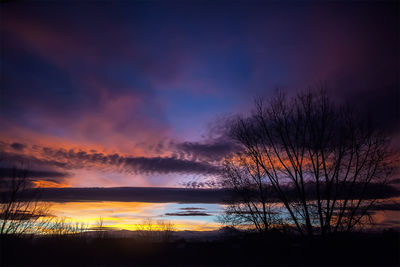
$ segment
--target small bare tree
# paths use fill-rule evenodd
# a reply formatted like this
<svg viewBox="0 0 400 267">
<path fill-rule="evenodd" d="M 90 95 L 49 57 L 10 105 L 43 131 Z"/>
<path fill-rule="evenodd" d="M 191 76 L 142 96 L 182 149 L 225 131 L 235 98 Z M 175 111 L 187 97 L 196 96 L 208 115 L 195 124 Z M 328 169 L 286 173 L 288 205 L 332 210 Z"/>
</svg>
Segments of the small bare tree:
<svg viewBox="0 0 400 267">
<path fill-rule="evenodd" d="M 71 220 L 65 217 L 53 217 L 48 223 L 45 228 L 43 228 L 42 232 L 49 235 L 61 237 L 62 236 L 67 236 L 75 234 L 80 234 L 88 230 L 88 225 L 82 222 L 74 222 Z"/>
<path fill-rule="evenodd" d="M 159 240 L 163 242 L 168 242 L 172 240 L 174 231 L 175 231 L 175 227 L 174 224 L 169 221 L 159 220 L 157 223 L 159 230 Z"/>
<path fill-rule="evenodd" d="M 240 194 L 241 202 L 232 211 L 239 219 L 244 215 L 259 228 L 268 228 L 268 201 L 275 197 L 279 199 L 289 218 L 289 222 L 303 235 L 312 235 L 316 233 L 324 235 L 341 231 L 350 231 L 368 221 L 370 208 L 377 202 L 377 192 L 383 189 L 390 171 L 390 154 L 387 137 L 370 123 L 347 108 L 336 105 L 330 101 L 325 93 L 322 91 L 302 93 L 291 99 L 279 92 L 270 102 L 256 100 L 253 114 L 247 118 L 239 117 L 230 127 L 230 136 L 242 147 L 241 151 L 226 161 L 224 180 Z M 266 189 L 273 189 L 272 197 Z"/>
<path fill-rule="evenodd" d="M 147 241 L 158 241 L 167 242 L 171 240 L 175 227 L 172 223 L 165 221 L 162 220 L 154 221 L 150 218 L 145 218 L 147 219 L 143 220 L 141 224 L 137 225 L 138 229 L 138 232 L 142 240 Z"/>
<path fill-rule="evenodd" d="M 104 219 L 101 215 L 96 223 L 95 227 L 92 227 L 91 229 L 96 231 L 97 233 L 97 237 L 100 238 L 106 238 L 107 234 L 107 231 L 105 226 L 104 225 Z"/>
</svg>

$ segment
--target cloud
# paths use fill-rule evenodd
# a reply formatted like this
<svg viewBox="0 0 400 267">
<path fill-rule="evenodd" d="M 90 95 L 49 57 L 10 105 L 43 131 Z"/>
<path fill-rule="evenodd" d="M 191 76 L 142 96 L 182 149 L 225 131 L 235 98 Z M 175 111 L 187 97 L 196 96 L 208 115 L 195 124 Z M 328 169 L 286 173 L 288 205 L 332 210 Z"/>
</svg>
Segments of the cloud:
<svg viewBox="0 0 400 267">
<path fill-rule="evenodd" d="M 201 181 L 194 180 L 182 182 L 181 185 L 188 188 L 218 188 L 222 187 L 221 183 L 216 179 L 204 179 Z"/>
<path fill-rule="evenodd" d="M 205 210 L 204 208 L 190 207 L 187 207 L 183 208 L 179 208 L 180 211 L 175 212 L 171 213 L 166 213 L 165 216 L 211 216 L 211 214 L 207 213 L 203 210 Z"/>
<path fill-rule="evenodd" d="M 204 208 L 192 207 L 186 207 L 184 208 L 179 208 L 179 210 L 186 210 L 190 211 L 197 210 L 206 210 Z"/>
<path fill-rule="evenodd" d="M 36 187 L 66 187 L 65 181 L 68 176 L 69 178 L 69 173 L 51 170 L 38 170 L 28 169 L 14 168 L 0 167 L 0 187 L 6 189 L 10 187 L 12 182 L 16 179 L 25 179 L 26 183 L 25 185 L 29 188 Z"/>
<path fill-rule="evenodd" d="M 123 23 L 136 17 L 124 12 L 126 16 L 115 16 L 115 20 L 107 20 L 88 19 L 92 22 L 96 21 L 96 26 L 88 22 L 87 14 L 79 13 L 86 8 L 79 5 L 65 3 L 60 6 L 44 5 L 52 12 L 44 12 L 42 8 L 28 3 L 19 7 L 18 3 L 6 7 L 0 28 L 0 33 L 4 41 L 0 52 L 2 60 L 2 68 L 5 72 L 2 76 L 2 96 L 0 118 L 2 125 L 6 122 L 23 127 L 21 140 L 30 135 L 29 131 L 39 132 L 44 140 L 47 134 L 61 136 L 74 142 L 97 144 L 121 150 L 131 150 L 139 142 L 157 142 L 164 137 L 168 129 L 161 103 L 156 99 L 149 77 L 154 71 L 158 73 L 163 69 L 166 77 L 175 76 L 173 69 L 173 56 L 168 58 L 158 67 L 160 57 L 145 51 L 146 45 L 140 45 L 135 33 L 136 27 L 129 27 Z M 111 9 L 90 8 L 92 16 L 107 17 L 111 13 Z M 13 134 L 6 126 L 2 133 L 13 138 Z M 70 21 L 70 15 L 76 19 Z M 164 66 L 168 61 L 169 67 Z M 106 33 L 109 37 L 104 39 Z"/>
<path fill-rule="evenodd" d="M 64 169 L 68 169 L 67 163 L 65 162 L 58 161 L 54 159 L 50 159 L 28 154 L 12 153 L 13 152 L 0 151 L 0 156 L 3 164 L 7 164 L 9 166 L 17 166 L 21 164 L 27 164 L 31 166 L 40 167 L 47 167 L 51 166 L 52 167 L 56 167 Z"/>
<path fill-rule="evenodd" d="M 108 154 L 91 150 L 87 151 L 70 149 L 56 149 L 48 147 L 42 147 L 36 146 L 35 154 L 25 154 L 2 151 L 2 158 L 10 164 L 15 164 L 23 162 L 36 166 L 48 166 L 60 168 L 66 170 L 86 168 L 87 169 L 101 169 L 99 170 L 111 169 L 115 171 L 121 171 L 131 173 L 148 174 L 191 173 L 195 174 L 214 175 L 219 173 L 219 168 L 205 161 L 201 161 L 181 159 L 174 157 L 138 157 L 127 155 L 123 155 L 116 153 Z"/>
<path fill-rule="evenodd" d="M 111 188 L 41 188 L 40 191 L 41 201 L 64 202 L 98 201 L 110 201 L 133 202 L 164 203 L 223 203 L 223 199 L 227 197 L 227 191 L 220 189 L 196 189 L 174 188 L 168 188 L 130 187 L 115 187 Z M 24 197 L 29 198 L 34 191 L 26 191 Z"/>
<path fill-rule="evenodd" d="M 23 221 L 27 220 L 38 219 L 38 218 L 48 216 L 48 214 L 33 214 L 29 211 L 25 211 L 21 210 L 22 211 L 17 211 L 13 213 L 12 221 L 13 220 L 19 220 Z M 3 218 L 9 219 L 10 214 L 0 213 L 0 219 L 5 219 Z"/>
<path fill-rule="evenodd" d="M 396 178 L 391 180 L 390 179 L 389 184 L 400 184 L 400 178 Z"/>
<path fill-rule="evenodd" d="M 255 93 L 264 93 L 277 85 L 299 88 L 310 85 L 317 79 L 334 83 L 332 93 L 345 102 L 360 106 L 362 110 L 373 115 L 382 127 L 391 131 L 398 129 L 399 112 L 398 17 L 396 4 L 373 4 L 360 7 L 336 2 L 329 6 L 314 4 L 291 7 L 276 5 L 249 5 L 244 12 L 233 5 L 218 4 L 198 9 L 197 5 L 163 5 L 159 9 L 145 3 L 135 3 L 123 6 L 110 4 L 96 6 L 65 2 L 58 5 L 14 2 L 3 6 L 0 33 L 2 37 L 1 67 L 5 74 L 1 76 L 2 91 L 0 124 L 4 126 L 1 135 L 10 139 L 17 135 L 5 123 L 21 127 L 15 142 L 10 144 L 9 161 L 27 161 L 34 165 L 49 166 L 63 170 L 90 168 L 101 170 L 109 169 L 125 172 L 151 174 L 190 174 L 213 175 L 218 173 L 218 163 L 226 155 L 236 150 L 234 145 L 222 139 L 199 142 L 183 142 L 197 136 L 207 120 L 221 113 L 247 110 Z M 170 137 L 172 130 L 181 135 L 170 152 L 156 147 L 155 151 L 146 148 Z M 23 145 L 34 134 L 47 151 L 25 152 L 31 147 Z M 192 181 L 186 183 L 192 187 L 214 186 L 210 181 Z M 81 145 L 100 146 L 102 152 L 93 152 Z M 70 150 L 66 143 L 74 144 L 83 149 Z M 58 144 L 45 143 L 56 136 Z M 136 153 L 140 144 L 144 144 L 141 153 Z"/>
<path fill-rule="evenodd" d="M 204 212 L 194 211 L 186 211 L 184 212 L 169 213 L 165 213 L 166 216 L 210 216 L 212 215 Z"/>
<path fill-rule="evenodd" d="M 139 157 L 127 157 L 123 159 L 125 166 L 130 166 L 134 172 L 143 173 L 186 173 L 209 174 L 215 174 L 219 173 L 218 167 L 212 165 L 206 162 L 201 162 L 189 160 L 184 160 L 171 157 L 155 157 L 151 158 Z"/>
<path fill-rule="evenodd" d="M 371 211 L 372 210 L 376 211 L 383 210 L 400 211 L 400 203 L 384 203 L 380 204 L 376 204 L 371 207 Z"/>
<path fill-rule="evenodd" d="M 200 159 L 210 161 L 219 161 L 233 152 L 237 149 L 236 145 L 231 142 L 223 140 L 211 140 L 209 143 L 205 142 L 204 143 L 194 142 L 184 142 L 176 144 L 175 146 L 180 154 L 193 159 Z"/>
<path fill-rule="evenodd" d="M 336 196 L 336 200 L 350 199 L 354 199 L 356 200 L 362 197 L 363 200 L 374 199 L 388 199 L 400 196 L 400 190 L 390 185 L 377 183 L 372 182 L 366 186 L 363 182 L 357 182 L 353 184 L 350 182 L 345 183 L 341 183 L 339 187 L 335 193 L 336 188 L 331 189 L 331 194 Z M 318 199 L 316 188 L 316 183 L 309 182 L 304 185 L 305 194 L 308 200 L 314 200 Z M 293 184 L 282 188 L 288 201 L 297 201 L 299 197 L 298 192 Z M 271 185 L 267 185 L 265 189 L 268 193 L 268 197 L 269 201 L 274 202 L 279 202 L 279 196 L 277 192 L 273 189 Z M 320 183 L 320 192 L 326 192 L 325 185 Z M 232 190 L 233 194 L 231 196 L 234 201 L 236 200 L 238 195 Z M 321 198 L 323 198 L 325 194 L 321 194 Z"/>
<path fill-rule="evenodd" d="M 108 188 L 40 188 L 41 201 L 68 202 L 95 201 L 110 201 L 133 202 L 164 203 L 216 203 L 223 204 L 232 197 L 234 192 L 229 189 L 205 189 L 183 188 L 147 187 L 112 187 Z M 387 199 L 400 196 L 400 191 L 392 187 L 387 186 L 376 192 L 374 184 L 367 193 L 365 198 L 370 198 Z M 389 205 L 385 205 L 373 207 L 373 209 L 394 210 L 398 208 L 396 203 Z M 297 199 L 297 193 L 291 189 L 285 189 L 289 200 Z M 278 197 L 271 191 L 268 201 L 276 203 L 280 202 Z M 355 184 L 353 198 L 359 198 L 358 192 L 362 185 Z M 311 188 L 307 188 L 308 200 L 316 199 L 316 194 L 311 192 Z M 182 212 L 193 212 L 197 211 L 202 212 L 198 209 L 193 209 L 186 208 Z M 36 191 L 29 190 L 25 192 L 27 198 Z M 343 199 L 346 190 L 342 194 L 338 194 L 338 200 Z"/>
<path fill-rule="evenodd" d="M 62 178 L 67 177 L 68 173 L 59 172 L 55 171 L 48 171 L 44 170 L 40 171 L 36 170 L 29 170 L 13 168 L 0 168 L 0 178 L 11 178 L 16 176 L 17 175 L 22 174 L 26 175 L 26 177 L 30 179 L 45 178 Z"/>
<path fill-rule="evenodd" d="M 11 144 L 10 143 L 10 147 L 14 149 L 14 150 L 21 151 L 25 148 L 26 148 L 26 145 L 19 143 L 15 142 Z"/>
</svg>

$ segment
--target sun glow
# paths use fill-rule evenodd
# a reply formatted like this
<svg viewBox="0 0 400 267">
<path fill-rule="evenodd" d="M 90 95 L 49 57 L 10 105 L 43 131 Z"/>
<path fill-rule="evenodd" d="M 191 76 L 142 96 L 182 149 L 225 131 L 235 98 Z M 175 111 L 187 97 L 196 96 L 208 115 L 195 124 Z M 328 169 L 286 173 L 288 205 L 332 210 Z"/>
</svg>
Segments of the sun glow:
<svg viewBox="0 0 400 267">
<path fill-rule="evenodd" d="M 148 228 L 154 230 L 163 230 L 163 223 L 168 223 L 172 225 L 173 230 L 179 231 L 186 230 L 201 231 L 216 230 L 222 226 L 216 222 L 215 216 L 168 216 L 167 213 L 171 212 L 175 212 L 184 204 L 168 203 L 155 203 L 133 202 L 66 202 L 62 203 L 52 202 L 50 204 L 51 216 L 67 218 L 70 223 L 82 223 L 90 227 L 97 227 L 101 219 L 103 223 L 103 227 L 110 229 L 123 230 L 145 230 Z"/>
</svg>

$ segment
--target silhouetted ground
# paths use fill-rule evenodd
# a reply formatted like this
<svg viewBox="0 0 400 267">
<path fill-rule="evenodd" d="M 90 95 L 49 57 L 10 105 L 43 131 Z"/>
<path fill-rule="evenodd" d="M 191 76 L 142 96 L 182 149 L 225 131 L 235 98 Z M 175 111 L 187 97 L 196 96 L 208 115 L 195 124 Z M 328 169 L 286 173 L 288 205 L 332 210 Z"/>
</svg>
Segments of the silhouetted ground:
<svg viewBox="0 0 400 267">
<path fill-rule="evenodd" d="M 208 265 L 231 265 L 250 266 L 255 265 L 278 266 L 288 265 L 313 266 L 399 266 L 400 237 L 398 232 L 389 231 L 378 234 L 364 234 L 338 235 L 325 240 L 318 238 L 306 239 L 293 235 L 284 235 L 280 233 L 270 233 L 262 236 L 251 234 L 221 236 L 220 239 L 211 241 L 178 239 L 171 242 L 149 242 L 135 238 L 93 238 L 74 236 L 27 238 L 11 238 L 3 239 L 1 265 L 6 266 L 22 265 L 29 266 L 33 265 L 40 266 L 111 266 L 178 265 L 182 266 L 193 265 L 203 266 Z"/>
</svg>

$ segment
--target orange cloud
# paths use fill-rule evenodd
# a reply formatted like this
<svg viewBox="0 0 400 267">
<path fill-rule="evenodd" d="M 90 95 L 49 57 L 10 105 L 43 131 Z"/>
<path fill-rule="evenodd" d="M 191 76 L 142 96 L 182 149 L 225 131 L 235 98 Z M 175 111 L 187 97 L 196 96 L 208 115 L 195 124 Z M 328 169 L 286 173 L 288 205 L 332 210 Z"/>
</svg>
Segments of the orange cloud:
<svg viewBox="0 0 400 267">
<path fill-rule="evenodd" d="M 34 187 L 39 188 L 63 188 L 70 187 L 70 184 L 62 182 L 57 182 L 42 180 L 38 180 L 36 181 L 32 181 Z"/>
</svg>

